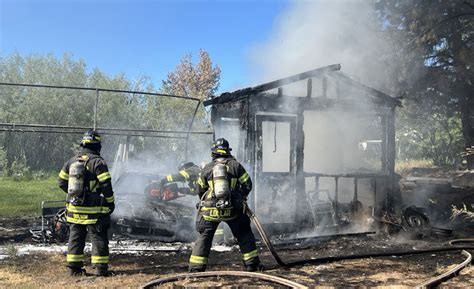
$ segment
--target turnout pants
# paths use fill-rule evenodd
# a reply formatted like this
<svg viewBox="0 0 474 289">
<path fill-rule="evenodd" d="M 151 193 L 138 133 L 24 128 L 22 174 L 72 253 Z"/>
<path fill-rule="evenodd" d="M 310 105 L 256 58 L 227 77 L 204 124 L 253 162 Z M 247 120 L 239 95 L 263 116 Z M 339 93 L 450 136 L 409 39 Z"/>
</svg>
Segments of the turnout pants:
<svg viewBox="0 0 474 289">
<path fill-rule="evenodd" d="M 83 267 L 84 255 L 84 250 L 87 234 L 88 232 L 92 243 L 91 262 L 95 268 L 107 269 L 109 261 L 109 250 L 108 246 L 109 242 L 108 237 L 108 230 L 110 226 L 110 217 L 108 216 L 98 220 L 96 224 L 85 225 L 69 223 L 70 232 L 69 237 L 67 257 L 67 267 L 74 269 L 79 269 Z"/>
<path fill-rule="evenodd" d="M 220 221 L 207 221 L 200 215 L 196 225 L 199 235 L 192 252 L 189 262 L 189 271 L 204 271 L 207 266 L 210 250 L 215 232 L 219 225 Z M 225 221 L 230 228 L 234 236 L 238 241 L 243 261 L 245 266 L 255 265 L 260 263 L 253 233 L 250 226 L 250 220 L 248 216 L 244 214 L 240 214 L 235 218 L 229 221 Z"/>
</svg>

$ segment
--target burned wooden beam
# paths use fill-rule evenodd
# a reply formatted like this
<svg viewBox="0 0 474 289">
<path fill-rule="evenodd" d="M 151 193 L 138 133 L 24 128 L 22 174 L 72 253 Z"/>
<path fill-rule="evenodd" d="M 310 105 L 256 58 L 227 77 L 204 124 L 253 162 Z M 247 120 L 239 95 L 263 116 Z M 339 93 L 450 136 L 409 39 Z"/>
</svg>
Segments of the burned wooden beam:
<svg viewBox="0 0 474 289">
<path fill-rule="evenodd" d="M 307 79 L 313 77 L 321 77 L 330 72 L 337 71 L 341 69 L 341 64 L 335 64 L 315 69 L 298 74 L 285 78 L 277 80 L 253 87 L 247 88 L 233 92 L 229 93 L 224 93 L 217 97 L 207 100 L 203 102 L 204 106 L 215 104 L 221 104 L 232 101 L 236 101 L 245 97 L 248 95 L 255 95 L 259 93 L 267 91 L 286 85 L 302 80 Z"/>
<path fill-rule="evenodd" d="M 390 103 L 397 106 L 401 106 L 401 101 L 389 95 L 378 90 L 365 85 L 355 80 L 346 74 L 342 72 L 338 72 L 331 75 L 335 77 L 335 78 L 341 80 L 370 94 L 371 95 L 375 96 L 389 102 Z"/>
</svg>

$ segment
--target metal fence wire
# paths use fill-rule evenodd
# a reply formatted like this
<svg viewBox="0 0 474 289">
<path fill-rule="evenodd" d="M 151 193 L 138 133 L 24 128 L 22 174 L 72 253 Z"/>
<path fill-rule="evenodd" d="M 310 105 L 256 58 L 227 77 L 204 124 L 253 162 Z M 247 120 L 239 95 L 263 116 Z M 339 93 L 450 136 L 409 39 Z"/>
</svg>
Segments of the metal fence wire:
<svg viewBox="0 0 474 289">
<path fill-rule="evenodd" d="M 127 149 L 126 157 L 144 169 L 148 166 L 153 170 L 166 170 L 175 169 L 177 163 L 184 160 L 199 162 L 209 159 L 209 147 L 213 137 L 207 115 L 199 98 L 158 93 L 154 92 L 82 87 L 11 83 L 0 82 L 0 166 L 0 171 L 20 163 L 32 170 L 54 171 L 59 169 L 65 160 L 71 157 L 77 149 L 82 135 L 87 129 L 93 128 L 104 136 L 102 154 L 107 161 L 113 162 L 119 152 L 119 146 Z"/>
</svg>

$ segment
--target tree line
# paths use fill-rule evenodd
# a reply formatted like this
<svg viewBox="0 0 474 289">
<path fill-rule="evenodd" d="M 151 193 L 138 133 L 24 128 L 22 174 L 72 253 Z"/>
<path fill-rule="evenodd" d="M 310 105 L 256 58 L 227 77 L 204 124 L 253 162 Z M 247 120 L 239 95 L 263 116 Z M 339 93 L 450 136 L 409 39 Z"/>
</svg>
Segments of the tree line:
<svg viewBox="0 0 474 289">
<path fill-rule="evenodd" d="M 217 90 L 219 84 L 220 70 L 217 66 L 213 65 L 207 52 L 200 50 L 198 63 L 194 64 L 191 55 L 185 55 L 175 72 L 170 72 L 167 79 L 163 81 L 162 87 L 157 89 L 149 79 L 145 77 L 133 82 L 122 74 L 110 77 L 97 68 L 88 73 L 87 67 L 83 60 L 75 60 L 67 53 L 60 60 L 51 55 L 38 55 L 22 56 L 17 53 L 0 58 L 0 81 L 8 83 L 20 83 L 99 88 L 132 91 L 154 92 L 198 98 L 202 100 Z M 0 86 L 0 123 L 61 125 L 93 127 L 96 91 L 7 86 Z M 198 102 L 189 100 L 150 95 L 100 91 L 98 104 L 97 119 L 97 127 L 162 130 L 187 130 Z M 81 134 L 69 134 L 24 132 L 0 132 L 0 172 L 4 175 L 20 174 L 30 170 L 57 170 L 77 149 Z M 184 158 L 184 140 L 171 138 L 131 137 L 127 140 L 134 147 L 135 153 L 147 151 L 152 152 L 156 158 L 169 157 L 170 151 L 175 153 L 176 162 Z M 118 144 L 127 142 L 126 137 L 109 135 L 105 144 L 105 157 L 112 160 Z M 204 109 L 200 106 L 194 121 L 193 130 L 210 130 L 206 122 Z M 210 136 L 196 137 L 190 149 L 196 149 L 196 141 L 208 143 Z M 162 134 L 166 136 L 174 136 L 171 134 Z M 196 79 L 194 84 L 190 79 Z"/>
</svg>

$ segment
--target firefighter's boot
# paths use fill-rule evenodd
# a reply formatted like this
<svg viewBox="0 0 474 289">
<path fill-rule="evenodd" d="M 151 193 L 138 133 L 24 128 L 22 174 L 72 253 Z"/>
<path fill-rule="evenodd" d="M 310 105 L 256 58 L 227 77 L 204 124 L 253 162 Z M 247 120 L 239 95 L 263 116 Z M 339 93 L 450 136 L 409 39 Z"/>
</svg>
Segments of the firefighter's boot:
<svg viewBox="0 0 474 289">
<path fill-rule="evenodd" d="M 85 276 L 86 274 L 86 270 L 84 268 L 78 267 L 68 267 L 68 272 L 69 276 Z"/>
<path fill-rule="evenodd" d="M 247 262 L 245 263 L 245 267 L 246 271 L 251 272 L 260 272 L 264 271 L 264 267 L 262 263 L 260 262 L 259 257 L 256 257 L 252 259 L 251 262 Z"/>
<path fill-rule="evenodd" d="M 206 266 L 190 266 L 188 270 L 189 273 L 193 273 L 204 272 L 206 270 Z"/>
<path fill-rule="evenodd" d="M 246 271 L 251 272 L 263 272 L 265 270 L 265 266 L 264 268 L 263 264 L 259 263 L 260 264 L 252 265 L 246 265 L 245 267 Z"/>
<path fill-rule="evenodd" d="M 111 276 L 111 272 L 108 270 L 108 266 L 101 265 L 103 266 L 95 266 L 95 270 L 94 275 L 96 276 L 107 277 Z"/>
</svg>

